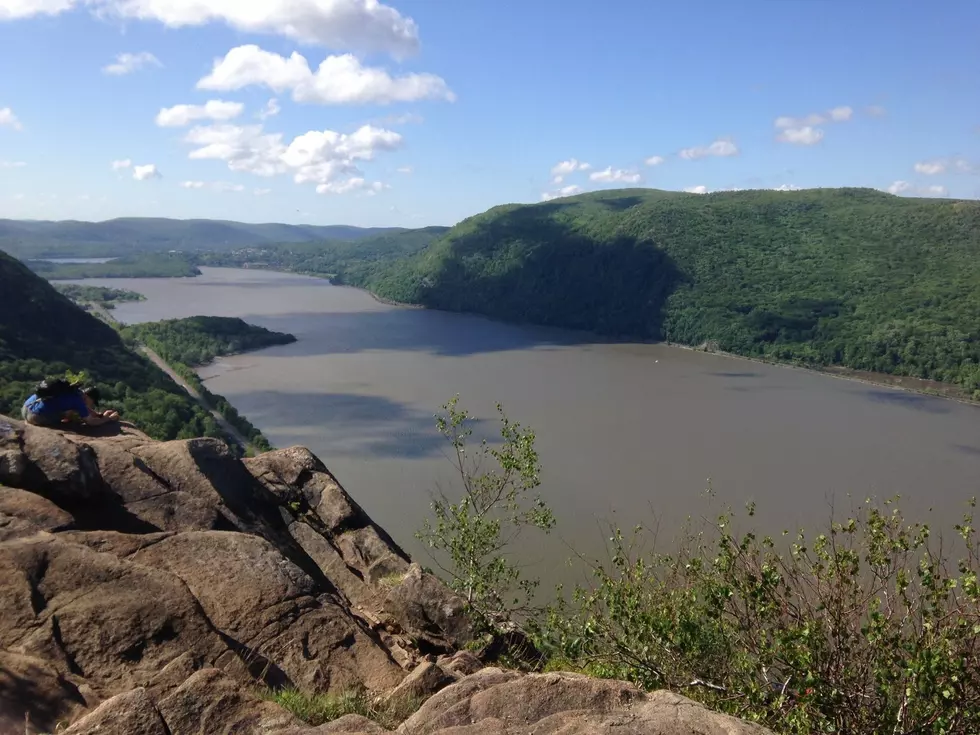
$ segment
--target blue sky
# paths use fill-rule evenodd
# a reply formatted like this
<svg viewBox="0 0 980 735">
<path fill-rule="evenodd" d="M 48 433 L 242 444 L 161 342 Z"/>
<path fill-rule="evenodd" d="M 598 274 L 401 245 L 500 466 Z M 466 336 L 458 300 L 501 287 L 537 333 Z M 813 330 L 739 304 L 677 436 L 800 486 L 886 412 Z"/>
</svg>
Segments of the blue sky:
<svg viewBox="0 0 980 735">
<path fill-rule="evenodd" d="M 979 3 L 969 0 L 930 3 L 895 0 L 743 0 L 738 3 L 564 0 L 322 0 L 0 0 L 0 217 L 97 220 L 120 216 L 206 217 L 239 220 L 415 226 L 450 223 L 503 202 L 530 202 L 573 192 L 630 185 L 698 191 L 740 188 L 867 186 L 911 196 L 980 197 Z"/>
</svg>

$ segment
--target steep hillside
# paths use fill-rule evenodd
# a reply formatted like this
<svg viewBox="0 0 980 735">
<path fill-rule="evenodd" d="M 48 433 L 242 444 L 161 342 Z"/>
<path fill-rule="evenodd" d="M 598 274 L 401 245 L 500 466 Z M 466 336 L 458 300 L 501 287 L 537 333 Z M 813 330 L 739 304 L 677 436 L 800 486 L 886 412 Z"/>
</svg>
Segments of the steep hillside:
<svg viewBox="0 0 980 735">
<path fill-rule="evenodd" d="M 353 240 L 398 230 L 395 228 L 361 228 L 343 225 L 323 226 L 278 224 L 254 224 L 215 220 L 180 220 L 160 218 L 121 218 L 102 222 L 66 221 L 34 221 L 0 220 L 0 248 L 19 258 L 74 257 L 110 257 L 150 251 L 171 250 L 217 250 L 283 242 L 309 242 L 328 239 Z"/>
<path fill-rule="evenodd" d="M 704 195 L 636 189 L 588 194 L 540 204 L 501 206 L 462 222 L 418 255 L 353 273 L 346 279 L 388 298 L 443 309 L 477 312 L 504 319 L 571 327 L 631 338 L 664 339 L 694 345 L 708 343 L 735 353 L 908 375 L 958 383 L 971 392 L 980 389 L 980 202 L 901 198 L 868 189 L 726 192 Z"/>
<path fill-rule="evenodd" d="M 46 376 L 85 371 L 102 389 L 107 405 L 120 409 L 124 419 L 134 422 L 150 435 L 159 438 L 168 438 L 221 435 L 214 419 L 199 407 L 161 371 L 127 348 L 113 329 L 81 309 L 18 261 L 0 251 L 0 413 L 19 416 L 20 408 L 38 380 Z"/>
<path fill-rule="evenodd" d="M 362 271 L 368 270 L 380 261 L 388 261 L 416 254 L 450 230 L 446 227 L 433 226 L 418 229 L 389 232 L 352 241 L 333 240 L 314 243 L 299 243 L 243 248 L 227 252 L 206 252 L 195 254 L 192 261 L 199 265 L 224 266 L 255 266 L 333 277 L 343 273 L 356 279 Z"/>
</svg>

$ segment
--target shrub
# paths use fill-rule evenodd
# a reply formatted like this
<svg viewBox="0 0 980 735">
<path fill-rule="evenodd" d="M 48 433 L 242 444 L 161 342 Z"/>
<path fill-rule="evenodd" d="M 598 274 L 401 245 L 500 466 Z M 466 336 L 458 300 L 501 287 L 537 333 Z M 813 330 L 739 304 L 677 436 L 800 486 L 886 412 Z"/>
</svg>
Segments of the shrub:
<svg viewBox="0 0 980 735">
<path fill-rule="evenodd" d="M 956 551 L 931 536 L 930 526 L 908 523 L 893 502 L 878 504 L 869 500 L 849 518 L 813 537 L 801 531 L 791 543 L 733 531 L 734 514 L 726 510 L 713 525 L 686 532 L 678 550 L 669 556 L 643 550 L 644 529 L 628 533 L 612 529 L 609 561 L 593 566 L 594 583 L 553 606 L 535 631 L 540 646 L 554 659 L 596 675 L 630 680 L 646 688 L 670 688 L 724 711 L 786 733 L 851 733 L 980 733 L 980 547 L 973 524 L 974 500 L 962 523 L 955 526 Z"/>
<path fill-rule="evenodd" d="M 457 396 L 443 406 L 444 413 L 436 417 L 438 430 L 453 446 L 452 462 L 459 478 L 461 496 L 456 501 L 441 492 L 432 499 L 433 520 L 427 520 L 417 537 L 434 552 L 434 559 L 452 588 L 464 598 L 477 620 L 491 630 L 503 628 L 516 616 L 526 615 L 533 610 L 532 600 L 539 581 L 525 576 L 520 566 L 505 553 L 508 546 L 528 528 L 549 532 L 555 524 L 553 513 L 538 495 L 532 495 L 539 485 L 540 464 L 534 445 L 534 432 L 510 421 L 498 404 L 501 444 L 496 448 L 484 440 L 473 451 L 469 445 L 472 416 L 459 406 Z"/>
<path fill-rule="evenodd" d="M 278 704 L 301 720 L 313 726 L 318 726 L 349 714 L 356 714 L 371 719 L 386 729 L 392 730 L 417 711 L 422 701 L 415 698 L 404 698 L 392 700 L 374 697 L 362 691 L 351 691 L 338 694 L 308 694 L 292 688 L 264 693 L 265 698 Z"/>
</svg>

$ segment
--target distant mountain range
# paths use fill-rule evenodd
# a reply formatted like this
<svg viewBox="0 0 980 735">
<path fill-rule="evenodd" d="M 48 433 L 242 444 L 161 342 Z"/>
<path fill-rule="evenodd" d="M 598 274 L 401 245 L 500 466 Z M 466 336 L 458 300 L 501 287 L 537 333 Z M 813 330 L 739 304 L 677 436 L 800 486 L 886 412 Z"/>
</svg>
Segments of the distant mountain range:
<svg viewBox="0 0 980 735">
<path fill-rule="evenodd" d="M 111 257 L 151 251 L 172 250 L 200 251 L 207 250 L 228 250 L 279 243 L 314 242 L 328 240 L 351 241 L 383 234 L 398 232 L 403 228 L 364 228 L 342 225 L 320 226 L 273 223 L 255 224 L 228 221 L 199 219 L 183 220 L 160 218 L 120 218 L 101 222 L 0 220 L 0 249 L 22 259 L 68 257 Z"/>
</svg>

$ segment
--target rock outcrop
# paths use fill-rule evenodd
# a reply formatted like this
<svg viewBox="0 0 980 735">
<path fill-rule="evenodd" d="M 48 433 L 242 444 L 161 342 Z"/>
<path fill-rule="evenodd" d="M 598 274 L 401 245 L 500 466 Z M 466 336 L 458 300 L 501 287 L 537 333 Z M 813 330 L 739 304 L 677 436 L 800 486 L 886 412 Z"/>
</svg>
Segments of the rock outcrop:
<svg viewBox="0 0 980 735">
<path fill-rule="evenodd" d="M 71 735 L 258 733 L 285 735 L 385 732 L 375 723 L 352 715 L 312 729 L 260 694 L 270 688 L 292 687 L 310 693 L 368 690 L 382 700 L 426 701 L 398 730 L 405 733 L 670 733 L 762 733 L 670 694 L 646 695 L 629 685 L 564 674 L 529 675 L 489 668 L 461 647 L 472 637 L 461 599 L 417 565 L 375 524 L 310 451 L 295 447 L 239 461 L 219 441 L 204 439 L 156 443 L 130 427 L 113 436 L 89 436 L 34 427 L 0 416 L 0 729 L 0 733 L 51 732 L 63 725 Z"/>
</svg>

